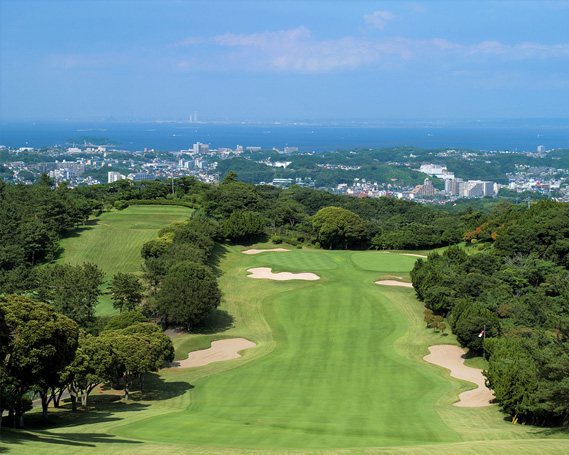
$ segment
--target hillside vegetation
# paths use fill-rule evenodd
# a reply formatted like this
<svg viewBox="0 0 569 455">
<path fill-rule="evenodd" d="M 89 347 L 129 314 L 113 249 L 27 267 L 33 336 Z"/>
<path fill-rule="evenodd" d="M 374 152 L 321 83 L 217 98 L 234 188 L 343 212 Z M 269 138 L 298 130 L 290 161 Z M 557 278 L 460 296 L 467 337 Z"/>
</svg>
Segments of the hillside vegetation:
<svg viewBox="0 0 569 455">
<path fill-rule="evenodd" d="M 489 359 L 489 366 L 485 374 L 496 395 L 496 400 L 508 414 L 521 421 L 542 425 L 569 425 L 569 326 L 569 240 L 569 208 L 567 204 L 545 201 L 534 204 L 528 211 L 507 209 L 464 235 L 473 244 L 482 246 L 477 254 L 468 256 L 464 251 L 456 247 L 449 248 L 441 255 L 432 253 L 426 261 L 418 260 L 411 274 L 418 297 L 435 313 L 447 316 L 453 330 L 461 344 L 479 353 L 486 349 Z M 482 339 L 479 335 L 485 326 L 486 332 Z"/>
</svg>

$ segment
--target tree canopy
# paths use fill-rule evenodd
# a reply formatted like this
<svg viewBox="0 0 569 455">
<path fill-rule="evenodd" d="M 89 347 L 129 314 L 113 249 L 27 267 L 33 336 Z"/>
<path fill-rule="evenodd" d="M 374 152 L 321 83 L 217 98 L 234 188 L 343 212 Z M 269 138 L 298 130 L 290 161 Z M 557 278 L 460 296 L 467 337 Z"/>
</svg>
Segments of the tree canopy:
<svg viewBox="0 0 569 455">
<path fill-rule="evenodd" d="M 338 207 L 327 207 L 318 211 L 313 218 L 313 226 L 315 231 L 322 246 L 332 249 L 338 247 L 349 248 L 364 242 L 366 238 L 366 228 L 361 218 L 356 214 L 348 210 Z"/>
<path fill-rule="evenodd" d="M 159 312 L 170 323 L 179 324 L 190 328 L 202 321 L 209 313 L 220 305 L 221 295 L 215 276 L 206 266 L 185 261 L 173 265 L 166 275 L 157 294 L 157 304 Z"/>
</svg>

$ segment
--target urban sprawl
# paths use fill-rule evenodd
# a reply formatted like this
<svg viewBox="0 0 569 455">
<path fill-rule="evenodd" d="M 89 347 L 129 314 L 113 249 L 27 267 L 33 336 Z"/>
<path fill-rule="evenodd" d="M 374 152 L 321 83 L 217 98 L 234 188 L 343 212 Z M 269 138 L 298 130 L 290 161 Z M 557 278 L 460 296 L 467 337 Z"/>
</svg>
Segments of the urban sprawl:
<svg viewBox="0 0 569 455">
<path fill-rule="evenodd" d="M 238 145 L 233 149 L 228 148 L 210 149 L 210 145 L 197 142 L 190 149 L 170 152 L 159 152 L 152 150 L 128 152 L 116 147 L 84 145 L 35 149 L 31 147 L 10 148 L 0 145 L 0 151 L 8 154 L 9 160 L 4 159 L 2 179 L 30 185 L 44 172 L 57 183 L 65 181 L 70 186 L 112 183 L 122 179 L 138 181 L 192 176 L 206 183 L 219 183 L 220 175 L 218 168 L 220 161 L 236 157 L 242 157 L 273 168 L 285 169 L 299 156 L 314 155 L 314 153 L 299 153 L 297 147 L 287 147 L 282 150 L 274 148 L 270 152 L 279 156 L 279 160 L 271 159 L 254 160 L 248 154 L 262 151 L 261 147 L 246 147 Z M 538 167 L 516 164 L 512 172 L 506 173 L 509 184 L 500 184 L 493 181 L 459 178 L 445 165 L 436 163 L 436 157 L 453 157 L 471 161 L 473 155 L 471 151 L 447 150 L 436 154 L 431 162 L 387 162 L 388 165 L 412 169 L 426 175 L 422 184 L 404 186 L 395 177 L 386 182 L 367 181 L 363 178 L 358 178 L 330 187 L 318 187 L 332 192 L 360 197 L 373 197 L 390 196 L 402 199 L 421 201 L 447 201 L 460 198 L 477 198 L 497 195 L 502 187 L 519 193 L 527 191 L 551 194 L 554 190 L 558 200 L 569 200 L 569 193 L 561 175 L 569 175 L 569 171 L 545 166 Z M 285 187 L 295 185 L 315 187 L 315 183 L 311 178 L 300 175 L 294 178 L 275 178 L 271 181 L 259 181 L 254 183 Z M 323 162 L 316 165 L 324 169 L 338 169 L 348 171 L 358 171 L 359 166 L 332 164 Z M 540 145 L 535 152 L 520 152 L 535 158 L 545 157 L 549 151 Z M 45 155 L 46 161 L 30 163 L 24 157 L 32 153 Z M 444 182 L 444 188 L 435 188 L 433 178 Z M 490 155 L 508 152 L 484 152 Z M 409 158 L 418 158 L 410 153 Z"/>
</svg>

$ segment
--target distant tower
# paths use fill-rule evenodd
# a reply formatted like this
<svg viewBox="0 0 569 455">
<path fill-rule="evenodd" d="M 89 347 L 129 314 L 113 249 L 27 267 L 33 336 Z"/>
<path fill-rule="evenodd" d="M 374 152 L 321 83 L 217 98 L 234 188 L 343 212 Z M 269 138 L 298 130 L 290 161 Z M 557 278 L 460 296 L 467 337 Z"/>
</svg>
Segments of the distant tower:
<svg viewBox="0 0 569 455">
<path fill-rule="evenodd" d="M 194 121 L 197 122 L 198 120 L 197 113 L 197 109 L 194 113 Z"/>
<path fill-rule="evenodd" d="M 189 118 L 189 122 L 192 123 L 192 115 L 190 114 Z"/>
</svg>

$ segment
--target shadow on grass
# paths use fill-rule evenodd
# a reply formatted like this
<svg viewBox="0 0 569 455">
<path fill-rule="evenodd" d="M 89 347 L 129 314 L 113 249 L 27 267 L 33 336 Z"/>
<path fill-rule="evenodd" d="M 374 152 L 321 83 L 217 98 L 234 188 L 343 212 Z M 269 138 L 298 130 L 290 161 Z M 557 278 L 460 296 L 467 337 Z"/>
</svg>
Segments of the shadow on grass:
<svg viewBox="0 0 569 455">
<path fill-rule="evenodd" d="M 196 326 L 192 328 L 191 333 L 208 335 L 220 333 L 228 330 L 233 327 L 234 320 L 233 316 L 224 310 L 215 309 L 207 317 Z"/>
<path fill-rule="evenodd" d="M 141 442 L 119 438 L 109 434 L 93 433 L 82 433 L 70 434 L 40 431 L 31 432 L 24 430 L 12 430 L 2 429 L 2 442 L 8 445 L 13 444 L 24 444 L 28 443 L 37 444 L 45 444 L 64 445 L 80 447 L 96 447 L 104 443 L 137 444 L 142 444 Z M 0 446 L 0 453 L 8 452 L 9 448 L 5 446 Z M 34 450 L 34 445 L 30 449 L 30 453 Z"/>
<path fill-rule="evenodd" d="M 47 421 L 43 422 L 41 412 L 26 413 L 25 420 L 25 429 L 35 431 L 33 432 L 54 428 L 62 428 L 117 421 L 122 420 L 121 413 L 126 411 L 131 412 L 135 412 L 142 411 L 151 405 L 130 401 L 126 403 L 121 401 L 122 395 L 112 395 L 106 395 L 90 396 L 88 402 L 88 410 L 71 411 L 71 404 L 67 402 L 56 410 L 50 409 Z"/>
<path fill-rule="evenodd" d="M 75 238 L 80 236 L 82 232 L 91 230 L 96 227 L 99 223 L 99 218 L 95 219 L 91 219 L 87 221 L 84 225 L 80 225 L 71 229 L 65 231 L 62 235 L 62 239 L 69 238 Z"/>
<path fill-rule="evenodd" d="M 119 438 L 111 434 L 97 433 L 58 433 L 51 430 L 94 424 L 107 423 L 122 420 L 121 412 L 135 412 L 142 411 L 152 405 L 143 402 L 165 400 L 182 395 L 194 387 L 190 383 L 184 382 L 167 382 L 157 374 L 147 374 L 145 384 L 146 392 L 140 392 L 135 386 L 131 390 L 130 401 L 122 402 L 122 392 L 117 390 L 116 393 L 106 393 L 90 396 L 88 402 L 89 410 L 71 411 L 71 404 L 66 400 L 64 404 L 56 410 L 50 411 L 47 422 L 43 422 L 41 412 L 27 413 L 25 419 L 25 428 L 21 430 L 13 430 L 3 425 L 1 436 L 2 442 L 6 444 L 22 444 L 31 443 L 65 445 L 81 447 L 95 447 L 104 443 L 141 444 L 137 441 Z M 0 446 L 0 453 L 9 451 L 5 446 Z M 112 388 L 107 385 L 101 389 L 108 392 Z M 6 417 L 3 423 L 8 423 Z"/>
<path fill-rule="evenodd" d="M 228 251 L 227 247 L 224 245 L 219 243 L 215 243 L 213 248 L 212 253 L 208 261 L 208 265 L 211 267 L 213 272 L 216 277 L 220 277 L 223 273 L 219 266 L 223 258 L 227 255 Z"/>
<path fill-rule="evenodd" d="M 74 238 L 80 237 L 83 232 L 86 231 L 91 230 L 96 227 L 99 221 L 98 219 L 89 219 L 85 224 L 78 227 L 67 230 L 62 233 L 61 239 Z M 58 248 L 54 255 L 53 261 L 60 259 L 64 251 L 62 247 L 58 247 Z"/>
<path fill-rule="evenodd" d="M 175 382 L 165 381 L 164 378 L 154 373 L 150 373 L 146 375 L 144 392 L 136 391 L 140 389 L 132 387 L 130 401 L 136 403 L 142 401 L 158 401 L 167 400 L 184 394 L 189 390 L 193 389 L 195 387 L 187 382 Z M 136 382 L 135 385 L 139 385 Z"/>
</svg>

